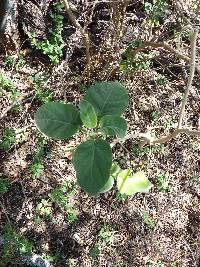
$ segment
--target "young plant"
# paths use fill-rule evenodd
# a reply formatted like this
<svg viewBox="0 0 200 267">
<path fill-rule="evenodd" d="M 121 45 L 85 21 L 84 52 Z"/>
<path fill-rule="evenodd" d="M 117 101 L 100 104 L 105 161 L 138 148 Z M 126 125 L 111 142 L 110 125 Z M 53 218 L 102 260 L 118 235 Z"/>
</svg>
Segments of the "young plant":
<svg viewBox="0 0 200 267">
<path fill-rule="evenodd" d="M 153 3 L 147 2 L 145 2 L 145 10 L 146 12 L 149 16 L 144 22 L 145 25 L 149 26 L 156 27 L 160 25 L 160 21 L 161 17 L 165 14 L 168 4 L 166 3 L 169 1 L 165 0 L 153 0 Z"/>
<path fill-rule="evenodd" d="M 169 177 L 168 173 L 162 173 L 160 174 L 155 177 L 156 179 L 156 183 L 159 191 L 162 192 L 166 193 L 170 192 L 170 188 L 168 179 L 168 175 Z"/>
<path fill-rule="evenodd" d="M 16 134 L 14 129 L 12 128 L 5 128 L 4 131 L 2 140 L 0 142 L 0 149 L 5 149 L 3 150 L 9 149 L 12 145 L 13 144 L 15 143 L 16 138 Z"/>
<path fill-rule="evenodd" d="M 35 91 L 35 97 L 38 101 L 42 103 L 46 103 L 53 100 L 53 92 L 49 90 L 45 89 L 44 88 L 44 84 L 46 81 L 47 80 L 45 76 L 41 73 L 37 73 L 30 78 L 33 84 L 33 87 Z"/>
<path fill-rule="evenodd" d="M 7 192 L 9 187 L 9 183 L 8 180 L 4 179 L 0 176 L 0 197 L 4 195 L 3 194 Z"/>
<path fill-rule="evenodd" d="M 65 183 L 60 186 L 57 187 L 51 191 L 48 195 L 51 201 L 55 203 L 62 209 L 67 212 L 67 221 L 70 223 L 74 222 L 76 220 L 77 216 L 77 212 L 73 205 L 70 202 L 71 198 L 75 195 L 74 191 L 68 192 L 68 185 L 69 184 Z"/>
<path fill-rule="evenodd" d="M 6 92 L 10 92 L 11 94 L 11 98 L 12 102 L 15 102 L 21 94 L 17 89 L 15 85 L 14 84 L 11 79 L 7 78 L 3 73 L 0 73 L 0 91 L 2 87 Z M 18 106 L 16 105 L 14 108 L 15 108 Z"/>
<path fill-rule="evenodd" d="M 150 217 L 149 213 L 145 211 L 143 214 L 143 221 L 144 225 L 145 225 L 150 229 L 154 229 L 155 228 L 155 224 L 154 220 Z"/>
<path fill-rule="evenodd" d="M 47 143 L 47 142 L 46 138 L 42 137 L 39 137 L 37 143 L 37 148 L 33 156 L 33 160 L 30 166 L 30 170 L 34 177 L 37 178 L 42 174 L 44 168 L 43 165 L 42 161 L 45 153 L 44 148 L 44 147 Z"/>
<path fill-rule="evenodd" d="M 109 136 L 116 136 L 119 138 L 123 138 L 126 132 L 127 126 L 125 119 L 121 117 L 122 114 L 126 109 L 128 105 L 128 94 L 125 88 L 118 82 L 101 82 L 93 85 L 88 88 L 85 95 L 81 100 L 79 105 L 80 111 L 72 104 L 64 104 L 57 102 L 47 103 L 39 108 L 35 115 L 35 119 L 36 125 L 40 131 L 49 137 L 59 140 L 69 138 L 79 130 L 83 125 L 87 130 L 87 140 L 83 141 L 75 150 L 73 154 L 73 164 L 75 169 L 78 182 L 82 189 L 94 196 L 100 193 L 108 191 L 113 186 L 114 182 L 112 175 L 111 177 L 112 157 L 112 152 L 110 144 L 105 140 Z M 118 183 L 119 190 L 125 191 L 126 179 L 130 185 L 131 181 L 136 185 L 139 179 L 148 187 L 148 179 L 139 175 L 136 182 L 134 176 L 130 182 L 129 178 L 130 170 L 128 174 L 120 176 Z M 140 192 L 142 191 L 132 190 L 132 192 Z M 131 194 L 130 190 L 127 194 Z"/>
<path fill-rule="evenodd" d="M 13 229 L 11 225 L 7 224 L 4 228 L 4 232 L 3 237 L 4 241 L 2 251 L 2 257 L 0 258 L 0 262 L 3 263 L 3 266 L 8 266 L 7 264 L 11 263 L 12 260 L 17 266 L 17 259 L 18 258 L 22 255 L 30 254 L 32 251 L 33 247 L 31 243 L 24 237 Z"/>
</svg>

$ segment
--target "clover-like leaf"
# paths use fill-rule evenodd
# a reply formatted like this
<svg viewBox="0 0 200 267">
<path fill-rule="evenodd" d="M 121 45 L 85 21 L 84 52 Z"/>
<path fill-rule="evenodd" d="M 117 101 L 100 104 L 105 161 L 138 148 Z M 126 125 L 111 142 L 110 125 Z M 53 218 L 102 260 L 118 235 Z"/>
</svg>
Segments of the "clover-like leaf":
<svg viewBox="0 0 200 267">
<path fill-rule="evenodd" d="M 127 170 L 124 170 L 119 173 L 117 179 L 117 185 L 118 189 L 121 194 L 132 195 L 138 192 L 141 192 L 145 193 L 149 192 L 150 188 L 152 187 L 152 185 L 146 176 L 144 172 L 140 171 L 136 172 L 133 176 L 128 176 L 131 174 L 131 170 Z"/>
<path fill-rule="evenodd" d="M 95 128 L 97 124 L 97 116 L 95 110 L 91 104 L 87 101 L 83 99 L 83 101 L 82 99 L 79 106 L 80 108 L 80 117 L 85 127 L 89 128 Z"/>
<path fill-rule="evenodd" d="M 102 118 L 100 121 L 101 131 L 107 135 L 114 136 L 116 135 L 117 137 L 122 138 L 124 137 L 127 129 L 127 124 L 125 120 L 125 119 L 117 115 L 107 115 L 103 117 Z"/>
<path fill-rule="evenodd" d="M 124 86 L 117 82 L 101 82 L 93 85 L 89 87 L 84 97 L 84 100 L 86 100 L 91 103 L 95 110 L 97 114 L 98 118 L 100 118 L 104 116 L 105 115 L 121 115 L 126 109 L 128 105 L 128 93 Z"/>
<path fill-rule="evenodd" d="M 79 128 L 81 124 L 80 117 L 79 113 L 75 106 L 71 104 L 64 104 L 57 102 L 50 102 L 41 106 L 37 111 L 35 115 L 35 122 L 38 129 L 47 136 L 58 140 L 68 138 L 72 136 Z"/>
<path fill-rule="evenodd" d="M 89 193 L 91 195 L 95 195 L 100 192 L 100 190 L 104 187 L 108 180 L 110 176 L 110 171 L 112 163 L 112 153 L 110 145 L 106 141 L 101 139 L 95 140 L 89 140 L 82 143 L 76 148 L 73 158 L 73 164 L 75 169 L 78 182 L 82 189 Z"/>
</svg>

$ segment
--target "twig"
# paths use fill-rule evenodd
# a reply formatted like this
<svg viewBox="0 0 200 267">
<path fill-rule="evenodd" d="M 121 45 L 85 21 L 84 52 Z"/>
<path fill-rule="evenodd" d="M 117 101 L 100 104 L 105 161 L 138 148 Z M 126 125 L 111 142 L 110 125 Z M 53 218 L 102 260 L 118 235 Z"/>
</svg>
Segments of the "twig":
<svg viewBox="0 0 200 267">
<path fill-rule="evenodd" d="M 149 41 L 146 41 L 143 43 L 132 52 L 131 55 L 132 56 L 134 57 L 137 53 L 143 50 L 148 47 L 158 48 L 162 48 L 174 54 L 180 58 L 188 63 L 190 63 L 191 60 L 189 56 L 184 55 L 169 45 L 165 43 L 161 42 L 154 43 Z M 195 67 L 196 70 L 199 74 L 200 76 L 200 65 L 196 64 Z"/>
<path fill-rule="evenodd" d="M 151 144 L 162 144 L 167 142 L 179 135 L 180 133 L 184 133 L 188 135 L 195 136 L 200 136 L 200 131 L 187 129 L 188 128 L 177 128 L 175 131 L 170 134 L 166 136 L 152 141 Z M 148 141 L 144 141 L 140 143 L 140 146 L 143 147 L 147 142 Z"/>
<path fill-rule="evenodd" d="M 9 224 L 11 224 L 9 217 L 5 208 L 4 205 L 0 199 L 0 205 L 2 209 L 2 210 L 4 213 Z"/>
<path fill-rule="evenodd" d="M 190 72 L 188 80 L 186 89 L 185 94 L 182 101 L 182 105 L 179 117 L 178 128 L 181 128 L 182 126 L 182 122 L 184 114 L 185 108 L 187 101 L 190 89 L 192 85 L 193 80 L 195 72 L 195 67 L 196 51 L 196 47 L 198 32 L 198 28 L 194 28 L 193 31 L 191 42 L 191 59 L 190 68 Z"/>
<path fill-rule="evenodd" d="M 158 143 L 163 144 L 161 143 L 165 143 L 176 137 L 177 135 L 181 133 L 185 133 L 189 135 L 196 135 L 200 136 L 200 131 L 192 130 L 190 130 L 186 128 L 182 128 L 182 122 L 184 114 L 185 108 L 185 104 L 186 106 L 188 96 L 192 83 L 194 77 L 195 69 L 196 49 L 196 42 L 198 34 L 199 29 L 197 28 L 193 28 L 193 32 L 191 42 L 191 51 L 190 68 L 190 72 L 189 76 L 185 93 L 182 103 L 181 111 L 180 112 L 178 125 L 176 130 L 170 134 L 164 137 L 162 137 L 152 141 L 151 143 L 153 144 Z M 148 142 L 144 141 L 139 145 L 141 146 L 143 146 Z"/>
<path fill-rule="evenodd" d="M 88 77 L 90 77 L 91 66 L 90 51 L 90 39 L 88 34 L 80 24 L 74 15 L 70 7 L 68 0 L 63 0 L 65 7 L 66 12 L 74 26 L 79 30 L 82 36 L 86 49 L 86 55 L 87 73 Z"/>
<path fill-rule="evenodd" d="M 139 137 L 139 138 L 143 137 L 142 138 L 148 139 L 147 136 L 147 134 L 143 133 L 134 133 L 136 134 L 132 134 L 126 135 L 123 139 L 119 138 L 114 140 L 113 141 L 111 144 L 111 148 L 113 148 L 116 144 L 120 142 L 124 142 L 129 139 L 134 139 Z"/>
<path fill-rule="evenodd" d="M 30 96 L 33 94 L 29 94 L 24 97 L 18 100 L 13 102 L 9 107 L 4 110 L 0 116 L 0 119 L 2 119 L 6 116 L 9 111 L 17 105 L 20 105 L 32 99 L 33 97 L 34 96 Z"/>
</svg>

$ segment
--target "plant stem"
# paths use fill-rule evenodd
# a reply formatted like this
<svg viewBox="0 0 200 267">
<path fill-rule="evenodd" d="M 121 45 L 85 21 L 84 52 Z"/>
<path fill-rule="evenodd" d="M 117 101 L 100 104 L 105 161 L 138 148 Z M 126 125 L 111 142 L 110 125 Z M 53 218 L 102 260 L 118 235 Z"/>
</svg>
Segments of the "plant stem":
<svg viewBox="0 0 200 267">
<path fill-rule="evenodd" d="M 150 41 L 145 41 L 145 42 L 140 45 L 140 46 L 133 50 L 133 52 L 131 54 L 133 57 L 139 52 L 143 50 L 148 47 L 158 48 L 162 48 L 176 55 L 181 59 L 188 63 L 192 62 L 191 61 L 190 57 L 184 55 L 169 45 L 165 43 L 159 42 L 155 43 Z M 195 67 L 197 72 L 200 74 L 200 66 L 196 64 Z"/>
<path fill-rule="evenodd" d="M 182 122 L 184 114 L 185 108 L 187 101 L 190 89 L 191 89 L 192 84 L 195 72 L 195 67 L 196 51 L 196 47 L 198 32 L 198 28 L 194 28 L 192 33 L 191 46 L 191 57 L 190 68 L 190 72 L 187 84 L 185 93 L 183 98 L 182 105 L 179 117 L 178 128 L 181 128 L 182 126 Z"/>
<path fill-rule="evenodd" d="M 80 24 L 74 15 L 70 7 L 68 0 L 63 0 L 63 4 L 64 2 L 66 12 L 74 26 L 79 30 L 82 36 L 86 49 L 86 57 L 87 71 L 88 79 L 90 76 L 91 67 L 90 52 L 90 41 L 89 36 L 87 32 Z"/>
</svg>

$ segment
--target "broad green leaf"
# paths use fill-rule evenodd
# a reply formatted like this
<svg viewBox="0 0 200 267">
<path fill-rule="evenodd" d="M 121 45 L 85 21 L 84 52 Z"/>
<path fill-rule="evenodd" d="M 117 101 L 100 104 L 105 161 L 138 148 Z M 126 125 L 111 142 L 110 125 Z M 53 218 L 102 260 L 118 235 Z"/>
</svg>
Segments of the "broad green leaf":
<svg viewBox="0 0 200 267">
<path fill-rule="evenodd" d="M 80 117 L 85 127 L 90 128 L 95 128 L 97 124 L 97 116 L 95 111 L 93 107 L 89 102 L 85 100 L 81 100 L 79 107 L 80 107 Z"/>
<path fill-rule="evenodd" d="M 125 135 L 127 128 L 127 124 L 124 118 L 121 117 L 117 115 L 107 115 L 103 117 L 102 118 L 100 121 L 101 131 L 107 135 L 114 136 L 116 135 L 117 136 L 120 138 L 123 138 Z"/>
<path fill-rule="evenodd" d="M 100 193 L 104 193 L 108 191 L 113 187 L 114 183 L 114 178 L 111 176 L 110 176 L 107 182 L 99 192 Z"/>
<path fill-rule="evenodd" d="M 110 176 L 110 171 L 112 163 L 112 153 L 110 145 L 106 141 L 101 139 L 95 140 L 89 140 L 82 143 L 76 148 L 73 158 L 73 162 L 76 172 L 78 182 L 82 189 L 89 193 L 91 195 L 96 195 L 103 187 L 107 182 Z"/>
<path fill-rule="evenodd" d="M 35 122 L 38 129 L 47 136 L 58 140 L 68 138 L 72 136 L 79 128 L 81 124 L 80 117 L 79 113 L 75 106 L 71 104 L 64 104 L 56 102 L 50 102 L 41 106 L 37 111 L 35 115 Z"/>
<path fill-rule="evenodd" d="M 84 97 L 84 100 L 86 100 L 91 103 L 95 110 L 99 118 L 103 117 L 105 115 L 121 115 L 126 109 L 128 105 L 128 93 L 124 86 L 117 82 L 103 82 L 99 83 L 96 83 L 96 84 L 89 87 Z"/>
<path fill-rule="evenodd" d="M 146 176 L 144 172 L 140 171 L 139 171 L 132 176 L 129 176 L 131 172 L 131 170 L 124 170 L 120 172 L 117 178 L 117 185 L 118 189 L 121 194 L 132 195 L 138 192 L 142 192 L 146 193 L 149 192 L 149 191 L 152 186 L 152 185 Z"/>
</svg>

